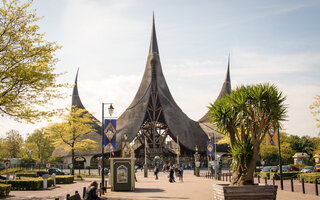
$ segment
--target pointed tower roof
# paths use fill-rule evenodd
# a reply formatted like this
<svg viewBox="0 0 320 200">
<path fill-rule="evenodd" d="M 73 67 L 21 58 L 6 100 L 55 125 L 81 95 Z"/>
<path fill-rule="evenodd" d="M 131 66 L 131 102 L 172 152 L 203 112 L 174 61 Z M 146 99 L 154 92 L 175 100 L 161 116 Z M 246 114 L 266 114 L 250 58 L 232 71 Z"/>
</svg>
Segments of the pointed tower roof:
<svg viewBox="0 0 320 200">
<path fill-rule="evenodd" d="M 72 106 L 77 106 L 79 108 L 84 109 L 84 107 L 79 96 L 78 89 L 78 82 L 77 84 L 78 77 L 79 67 L 76 74 L 75 83 L 73 88 L 72 99 Z"/>
<path fill-rule="evenodd" d="M 118 119 L 117 124 L 117 141 L 121 141 L 121 135 L 127 134 L 128 140 L 131 141 L 136 137 L 139 130 L 144 122 L 150 97 L 152 90 L 152 81 L 156 81 L 156 90 L 158 94 L 159 101 L 161 105 L 163 114 L 166 124 L 174 136 L 179 136 L 179 143 L 191 150 L 194 150 L 195 146 L 198 145 L 200 151 L 205 151 L 207 136 L 204 131 L 200 128 L 199 123 L 192 120 L 181 110 L 174 100 L 171 94 L 162 71 L 156 35 L 155 23 L 153 17 L 153 23 L 150 43 L 149 54 L 148 56 L 144 74 L 139 88 L 134 99 L 130 105 Z M 120 142 L 117 142 L 117 149 L 120 148 Z"/>
<path fill-rule="evenodd" d="M 229 54 L 228 62 L 227 71 L 224 82 L 220 91 L 219 95 L 216 100 L 218 100 L 222 98 L 226 95 L 231 93 L 231 87 L 230 70 L 230 56 Z M 205 122 L 209 122 L 209 111 L 198 121 L 202 123 Z"/>
</svg>

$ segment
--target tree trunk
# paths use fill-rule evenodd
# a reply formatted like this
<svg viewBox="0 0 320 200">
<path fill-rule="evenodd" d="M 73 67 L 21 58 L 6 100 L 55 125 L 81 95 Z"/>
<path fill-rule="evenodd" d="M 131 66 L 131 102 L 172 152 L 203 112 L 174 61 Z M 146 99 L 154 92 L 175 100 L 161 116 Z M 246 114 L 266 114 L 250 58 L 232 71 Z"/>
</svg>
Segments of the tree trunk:
<svg viewBox="0 0 320 200">
<path fill-rule="evenodd" d="M 231 185 L 253 185 L 254 183 L 254 174 L 256 166 L 256 162 L 258 158 L 259 152 L 259 145 L 254 144 L 253 149 L 253 155 L 251 160 L 250 163 L 247 164 L 243 163 L 239 163 L 239 164 L 236 169 L 233 170 L 233 173 Z"/>
<path fill-rule="evenodd" d="M 72 154 L 72 162 L 71 175 L 74 175 L 74 163 L 75 165 L 74 160 L 75 154 L 74 149 L 71 150 Z"/>
</svg>

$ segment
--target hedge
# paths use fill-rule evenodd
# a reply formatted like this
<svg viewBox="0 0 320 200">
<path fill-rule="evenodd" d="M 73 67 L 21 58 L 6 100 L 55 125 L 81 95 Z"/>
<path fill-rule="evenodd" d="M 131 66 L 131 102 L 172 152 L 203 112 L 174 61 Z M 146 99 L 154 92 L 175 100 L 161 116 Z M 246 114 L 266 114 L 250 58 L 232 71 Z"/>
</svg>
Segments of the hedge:
<svg viewBox="0 0 320 200">
<path fill-rule="evenodd" d="M 56 178 L 56 184 L 68 184 L 73 183 L 74 179 L 74 176 L 72 175 L 57 175 Z"/>
<path fill-rule="evenodd" d="M 17 176 L 15 177 L 37 177 L 37 174 L 34 172 L 22 172 L 14 174 Z"/>
<path fill-rule="evenodd" d="M 27 177 L 23 178 L 19 178 L 14 180 L 1 180 L 0 183 L 5 183 L 6 181 L 12 186 L 12 190 L 38 190 L 43 189 L 43 179 L 41 178 L 36 178 Z M 53 185 L 53 181 L 52 178 L 49 178 L 47 182 L 47 186 L 50 187 Z"/>
<path fill-rule="evenodd" d="M 9 193 L 11 190 L 11 185 L 9 184 L 4 184 L 0 183 L 0 196 L 5 196 L 9 195 Z"/>
<path fill-rule="evenodd" d="M 8 172 L 10 174 L 14 174 L 14 173 L 23 171 L 25 169 L 19 168 L 7 168 L 9 169 L 4 169 L 0 170 L 0 174 L 6 174 Z"/>
<path fill-rule="evenodd" d="M 288 172 L 284 172 L 282 173 L 283 177 L 283 179 L 287 179 L 296 178 L 296 177 L 299 172 L 297 171 L 292 171 Z M 270 179 L 270 172 L 260 172 L 260 177 L 263 179 L 268 178 L 266 179 Z M 280 173 L 278 172 L 271 172 L 271 179 L 275 178 L 275 180 L 280 180 Z"/>
<path fill-rule="evenodd" d="M 308 173 L 302 174 L 298 174 L 298 179 L 301 183 L 302 178 L 303 178 L 305 183 L 315 183 L 316 178 L 319 184 L 320 180 L 320 174 L 319 172 L 315 172 L 313 173 Z"/>
</svg>

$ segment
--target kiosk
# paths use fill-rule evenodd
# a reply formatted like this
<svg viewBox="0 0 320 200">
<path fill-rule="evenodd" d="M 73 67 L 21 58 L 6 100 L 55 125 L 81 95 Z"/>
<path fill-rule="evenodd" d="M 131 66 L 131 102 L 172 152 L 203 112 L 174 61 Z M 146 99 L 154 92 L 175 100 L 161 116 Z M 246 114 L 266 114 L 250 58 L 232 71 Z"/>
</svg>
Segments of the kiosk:
<svg viewBox="0 0 320 200">
<path fill-rule="evenodd" d="M 110 170 L 111 190 L 114 191 L 134 191 L 135 187 L 135 171 L 134 167 L 135 163 L 135 158 L 110 158 Z"/>
</svg>

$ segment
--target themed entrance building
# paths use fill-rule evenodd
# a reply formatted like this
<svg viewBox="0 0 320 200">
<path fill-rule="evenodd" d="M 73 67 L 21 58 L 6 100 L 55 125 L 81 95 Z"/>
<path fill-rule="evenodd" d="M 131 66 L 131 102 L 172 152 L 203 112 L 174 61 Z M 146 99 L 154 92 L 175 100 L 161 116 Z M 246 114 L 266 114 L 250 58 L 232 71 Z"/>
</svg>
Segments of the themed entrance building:
<svg viewBox="0 0 320 200">
<path fill-rule="evenodd" d="M 201 156 L 201 160 L 206 161 L 206 141 L 210 138 L 216 138 L 216 142 L 223 137 L 209 121 L 208 113 L 198 121 L 192 120 L 179 108 L 171 94 L 162 71 L 158 46 L 154 18 L 153 20 L 152 31 L 147 61 L 143 77 L 139 88 L 133 101 L 121 116 L 117 120 L 116 148 L 115 150 L 116 156 L 120 156 L 121 148 L 121 142 L 126 138 L 134 150 L 137 163 L 141 164 L 144 162 L 145 150 L 147 148 L 147 156 L 150 163 L 158 155 L 164 163 L 174 163 L 178 153 L 180 154 L 180 161 L 187 163 L 193 163 L 196 146 Z M 76 155 L 85 157 L 87 166 L 97 164 L 101 155 L 101 124 L 97 119 L 92 116 L 95 120 L 94 125 L 95 131 L 88 133 L 85 137 L 95 140 L 99 144 L 95 150 L 84 152 L 77 152 Z M 218 98 L 222 98 L 225 94 L 229 94 L 231 90 L 231 84 L 229 72 L 229 63 L 226 78 Z M 78 93 L 77 82 L 77 76 L 72 97 L 72 105 L 84 108 Z M 54 154 L 63 156 L 68 163 L 70 158 L 70 153 L 62 150 L 55 149 Z M 217 154 L 223 154 L 228 152 L 226 145 L 217 145 Z M 106 157 L 109 156 L 110 149 L 105 148 Z"/>
</svg>

